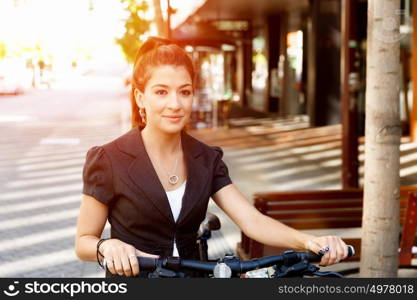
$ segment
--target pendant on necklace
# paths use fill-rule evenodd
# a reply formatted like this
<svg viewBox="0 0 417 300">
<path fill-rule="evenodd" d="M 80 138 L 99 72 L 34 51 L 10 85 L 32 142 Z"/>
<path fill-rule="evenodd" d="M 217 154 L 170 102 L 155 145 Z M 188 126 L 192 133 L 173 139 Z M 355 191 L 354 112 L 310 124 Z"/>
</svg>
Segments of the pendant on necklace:
<svg viewBox="0 0 417 300">
<path fill-rule="evenodd" d="M 170 175 L 169 178 L 169 183 L 173 185 L 175 185 L 177 182 L 178 184 L 179 178 L 177 175 Z"/>
</svg>

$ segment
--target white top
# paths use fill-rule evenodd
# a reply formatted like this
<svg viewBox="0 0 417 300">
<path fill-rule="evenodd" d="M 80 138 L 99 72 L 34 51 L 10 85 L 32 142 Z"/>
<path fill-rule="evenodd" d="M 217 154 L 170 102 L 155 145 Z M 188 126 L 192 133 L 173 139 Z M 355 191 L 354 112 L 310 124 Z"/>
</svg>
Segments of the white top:
<svg viewBox="0 0 417 300">
<path fill-rule="evenodd" d="M 184 182 L 181 186 L 174 190 L 168 191 L 166 191 L 167 196 L 175 222 L 177 221 L 182 205 L 182 199 L 185 191 L 186 181 L 184 181 Z M 178 249 L 177 249 L 175 240 L 174 238 L 173 252 L 172 256 L 175 256 L 179 257 Z"/>
</svg>

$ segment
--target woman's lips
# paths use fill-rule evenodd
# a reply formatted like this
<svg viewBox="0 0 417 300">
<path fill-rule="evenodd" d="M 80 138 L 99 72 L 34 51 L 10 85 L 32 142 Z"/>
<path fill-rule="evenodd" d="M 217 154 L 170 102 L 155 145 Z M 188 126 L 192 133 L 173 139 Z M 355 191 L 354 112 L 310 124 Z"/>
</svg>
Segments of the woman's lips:
<svg viewBox="0 0 417 300">
<path fill-rule="evenodd" d="M 177 121 L 181 120 L 183 116 L 177 115 L 173 115 L 171 116 L 163 116 L 166 118 L 170 120 L 171 121 Z"/>
</svg>

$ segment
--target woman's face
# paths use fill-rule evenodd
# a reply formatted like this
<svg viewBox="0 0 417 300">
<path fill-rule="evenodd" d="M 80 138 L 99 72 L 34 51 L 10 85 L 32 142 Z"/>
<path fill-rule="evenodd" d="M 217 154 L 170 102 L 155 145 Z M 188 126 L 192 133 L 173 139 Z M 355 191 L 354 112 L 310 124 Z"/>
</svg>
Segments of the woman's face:
<svg viewBox="0 0 417 300">
<path fill-rule="evenodd" d="M 146 125 L 167 133 L 176 133 L 181 131 L 188 122 L 190 118 L 192 107 L 193 93 L 192 80 L 186 68 L 182 66 L 163 65 L 156 67 L 151 70 L 151 77 L 147 82 L 143 93 L 136 89 L 135 94 L 137 103 L 140 108 L 145 108 L 146 114 Z"/>
</svg>

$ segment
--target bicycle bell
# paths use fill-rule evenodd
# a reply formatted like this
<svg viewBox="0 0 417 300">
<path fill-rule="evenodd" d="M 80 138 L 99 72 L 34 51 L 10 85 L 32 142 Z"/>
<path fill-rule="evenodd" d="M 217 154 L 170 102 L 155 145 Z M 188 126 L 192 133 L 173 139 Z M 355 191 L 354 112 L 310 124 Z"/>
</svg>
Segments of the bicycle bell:
<svg viewBox="0 0 417 300">
<path fill-rule="evenodd" d="M 232 270 L 231 269 L 228 265 L 223 262 L 218 262 L 220 263 L 217 263 L 213 271 L 213 274 L 215 278 L 231 278 L 232 274 Z"/>
</svg>

